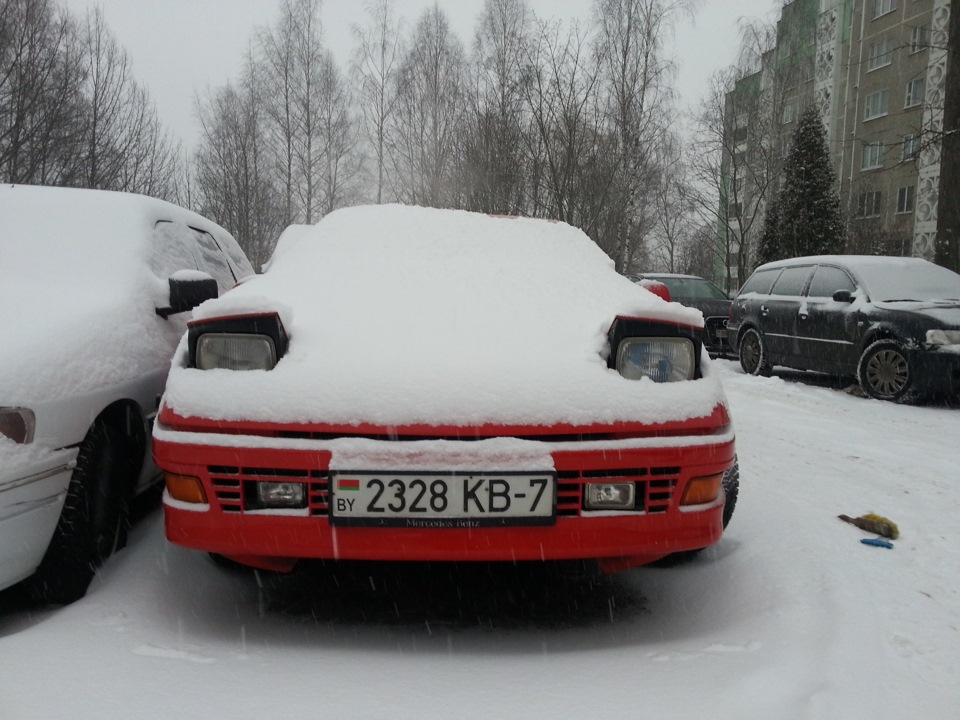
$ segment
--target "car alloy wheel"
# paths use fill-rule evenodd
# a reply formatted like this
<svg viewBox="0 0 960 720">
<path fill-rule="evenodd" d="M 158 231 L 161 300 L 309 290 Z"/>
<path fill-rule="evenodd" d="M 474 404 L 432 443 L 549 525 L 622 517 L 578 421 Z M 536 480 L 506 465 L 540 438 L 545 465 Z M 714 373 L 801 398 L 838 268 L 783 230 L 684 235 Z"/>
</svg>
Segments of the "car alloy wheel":
<svg viewBox="0 0 960 720">
<path fill-rule="evenodd" d="M 906 397 L 910 389 L 913 379 L 908 359 L 898 343 L 890 340 L 882 340 L 874 343 L 865 350 L 861 359 L 859 369 L 859 379 L 864 392 L 877 399 L 898 401 Z"/>
</svg>

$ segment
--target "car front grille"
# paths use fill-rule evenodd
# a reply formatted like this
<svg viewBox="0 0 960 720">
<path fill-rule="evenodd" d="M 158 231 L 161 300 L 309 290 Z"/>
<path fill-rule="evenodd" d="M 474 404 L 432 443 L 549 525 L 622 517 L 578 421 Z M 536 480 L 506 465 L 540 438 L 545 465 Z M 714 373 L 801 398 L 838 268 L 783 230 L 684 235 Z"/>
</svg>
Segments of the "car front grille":
<svg viewBox="0 0 960 720">
<path fill-rule="evenodd" d="M 725 333 L 721 334 L 721 332 L 726 330 L 727 317 L 713 316 L 705 318 L 704 334 L 708 345 L 714 346 L 727 345 L 728 341 Z"/>
<path fill-rule="evenodd" d="M 583 486 L 589 482 L 633 482 L 636 487 L 636 510 L 652 514 L 665 513 L 670 508 L 679 479 L 680 469 L 675 467 L 653 467 L 607 470 L 561 471 L 557 473 L 557 517 L 574 517 L 580 514 L 583 503 Z M 208 466 L 208 472 L 218 506 L 225 513 L 241 513 L 248 509 L 246 499 L 253 493 L 245 488 L 245 484 L 261 481 L 303 482 L 307 484 L 309 516 L 324 517 L 329 514 L 329 474 L 327 470 L 300 468 L 267 468 Z"/>
</svg>

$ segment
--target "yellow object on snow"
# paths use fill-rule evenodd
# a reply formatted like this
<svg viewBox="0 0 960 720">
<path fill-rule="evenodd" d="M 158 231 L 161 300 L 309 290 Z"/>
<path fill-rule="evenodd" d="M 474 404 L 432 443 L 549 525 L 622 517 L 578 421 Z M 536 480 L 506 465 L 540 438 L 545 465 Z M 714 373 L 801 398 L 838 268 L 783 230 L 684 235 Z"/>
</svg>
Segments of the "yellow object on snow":
<svg viewBox="0 0 960 720">
<path fill-rule="evenodd" d="M 856 526 L 863 530 L 896 540 L 899 536 L 899 530 L 896 523 L 882 516 L 873 513 L 869 513 L 859 517 L 853 518 L 846 515 L 839 515 L 838 518 Z"/>
</svg>

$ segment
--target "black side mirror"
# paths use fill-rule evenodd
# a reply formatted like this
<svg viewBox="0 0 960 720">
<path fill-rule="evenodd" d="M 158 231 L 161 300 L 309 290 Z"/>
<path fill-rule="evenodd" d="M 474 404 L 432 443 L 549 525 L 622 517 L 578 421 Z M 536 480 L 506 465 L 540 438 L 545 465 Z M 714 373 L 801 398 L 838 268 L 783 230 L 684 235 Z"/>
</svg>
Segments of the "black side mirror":
<svg viewBox="0 0 960 720">
<path fill-rule="evenodd" d="M 853 294 L 848 290 L 837 290 L 833 295 L 833 300 L 837 302 L 852 303 L 854 300 Z"/>
<path fill-rule="evenodd" d="M 181 277 L 173 276 L 169 278 L 169 307 L 155 309 L 157 314 L 162 318 L 166 318 L 173 314 L 184 312 L 191 310 L 207 300 L 217 298 L 219 293 L 216 280 L 209 276 L 201 277 L 196 273 L 189 277 Z"/>
</svg>

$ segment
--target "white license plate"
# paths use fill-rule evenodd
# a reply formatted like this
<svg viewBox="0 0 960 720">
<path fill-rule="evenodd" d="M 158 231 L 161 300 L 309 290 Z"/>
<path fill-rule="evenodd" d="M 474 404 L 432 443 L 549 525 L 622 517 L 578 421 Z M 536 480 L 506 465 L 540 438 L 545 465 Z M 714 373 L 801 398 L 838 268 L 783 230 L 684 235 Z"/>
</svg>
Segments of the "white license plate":
<svg viewBox="0 0 960 720">
<path fill-rule="evenodd" d="M 545 525 L 555 523 L 556 477 L 554 473 L 456 473 L 335 471 L 330 474 L 330 522 L 337 525 L 353 525 L 436 528 L 465 528 L 498 525 Z"/>
</svg>

